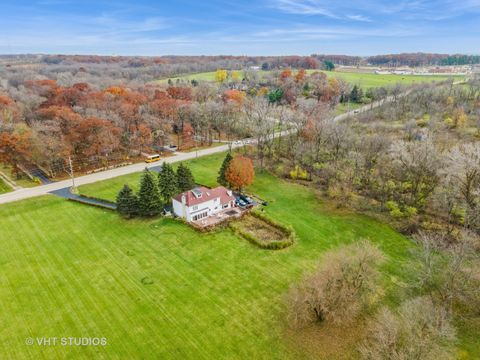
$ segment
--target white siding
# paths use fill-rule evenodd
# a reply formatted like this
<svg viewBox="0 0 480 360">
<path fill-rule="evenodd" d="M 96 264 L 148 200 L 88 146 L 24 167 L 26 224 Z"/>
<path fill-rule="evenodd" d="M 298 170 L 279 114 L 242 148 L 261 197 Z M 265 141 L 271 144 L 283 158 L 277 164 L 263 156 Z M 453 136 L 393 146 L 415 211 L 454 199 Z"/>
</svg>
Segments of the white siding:
<svg viewBox="0 0 480 360">
<path fill-rule="evenodd" d="M 183 206 L 181 202 L 177 201 L 176 199 L 172 199 L 173 210 L 174 214 L 180 217 L 185 217 L 184 214 L 183 210 Z"/>
<path fill-rule="evenodd" d="M 222 203 L 220 202 L 220 198 L 216 198 L 199 204 L 195 205 L 189 207 L 185 205 L 185 210 L 182 203 L 174 199 L 172 199 L 173 210 L 175 214 L 180 217 L 186 218 L 188 222 L 192 221 L 195 215 L 202 214 L 206 212 L 208 216 L 214 215 L 224 209 L 233 207 L 233 201 L 229 201 L 227 204 L 228 206 L 224 208 Z"/>
</svg>

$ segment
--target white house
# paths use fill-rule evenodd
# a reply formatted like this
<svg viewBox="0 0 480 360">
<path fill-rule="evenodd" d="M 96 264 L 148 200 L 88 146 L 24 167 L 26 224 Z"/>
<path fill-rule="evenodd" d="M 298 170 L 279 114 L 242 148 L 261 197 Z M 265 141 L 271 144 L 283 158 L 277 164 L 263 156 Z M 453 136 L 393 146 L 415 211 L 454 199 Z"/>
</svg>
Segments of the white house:
<svg viewBox="0 0 480 360">
<path fill-rule="evenodd" d="M 235 207 L 235 198 L 233 195 L 232 191 L 222 186 L 213 189 L 209 189 L 205 187 L 197 187 L 191 190 L 181 193 L 172 199 L 173 211 L 177 216 L 184 218 L 189 222 L 199 220 L 216 214 L 226 209 Z"/>
</svg>

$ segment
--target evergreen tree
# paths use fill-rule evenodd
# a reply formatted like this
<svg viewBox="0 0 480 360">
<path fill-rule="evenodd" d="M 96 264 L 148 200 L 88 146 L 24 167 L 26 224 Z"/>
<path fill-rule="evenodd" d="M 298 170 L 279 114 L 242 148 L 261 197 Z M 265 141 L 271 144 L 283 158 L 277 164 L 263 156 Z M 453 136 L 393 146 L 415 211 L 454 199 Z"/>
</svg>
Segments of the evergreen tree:
<svg viewBox="0 0 480 360">
<path fill-rule="evenodd" d="M 267 95 L 267 99 L 268 99 L 270 103 L 276 103 L 280 102 L 283 97 L 284 93 L 284 92 L 282 89 L 278 88 L 279 89 L 271 90 Z"/>
<path fill-rule="evenodd" d="M 116 200 L 117 207 L 117 211 L 124 217 L 131 218 L 137 215 L 139 211 L 138 206 L 138 201 L 137 197 L 133 192 L 131 188 L 126 184 L 118 194 Z"/>
<path fill-rule="evenodd" d="M 222 164 L 217 178 L 217 182 L 222 185 L 226 187 L 229 187 L 230 185 L 226 178 L 226 172 L 233 158 L 229 151 L 228 152 Z"/>
<path fill-rule="evenodd" d="M 355 103 L 360 103 L 363 97 L 363 93 L 362 89 L 355 85 L 352 90 L 350 94 L 350 100 Z"/>
<path fill-rule="evenodd" d="M 159 214 L 162 210 L 162 204 L 159 190 L 157 182 L 155 176 L 147 169 L 145 169 L 140 184 L 140 189 L 138 194 L 139 210 L 139 214 L 143 216 L 154 216 Z"/>
<path fill-rule="evenodd" d="M 194 178 L 189 168 L 181 163 L 177 169 L 177 185 L 179 192 L 183 192 L 189 190 L 193 188 L 195 184 Z"/>
<path fill-rule="evenodd" d="M 163 163 L 161 171 L 159 174 L 159 188 L 161 197 L 164 203 L 168 203 L 171 202 L 171 198 L 178 193 L 177 180 L 177 176 L 171 165 L 167 163 Z"/>
<path fill-rule="evenodd" d="M 333 62 L 329 60 L 325 60 L 324 62 L 324 66 L 325 70 L 329 71 L 333 71 L 335 68 L 335 66 Z"/>
</svg>

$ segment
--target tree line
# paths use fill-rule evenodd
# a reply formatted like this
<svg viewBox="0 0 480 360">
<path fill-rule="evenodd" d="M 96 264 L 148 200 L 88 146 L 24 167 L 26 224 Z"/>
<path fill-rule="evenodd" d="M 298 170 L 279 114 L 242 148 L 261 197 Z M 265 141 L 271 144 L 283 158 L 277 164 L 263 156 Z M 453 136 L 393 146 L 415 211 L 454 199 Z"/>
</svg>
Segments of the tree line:
<svg viewBox="0 0 480 360">
<path fill-rule="evenodd" d="M 104 87 L 91 82 L 88 70 L 75 72 L 63 77 L 56 73 L 56 79 L 43 78 L 37 74 L 22 73 L 22 80 L 16 79 L 17 70 L 8 70 L 5 83 L 0 84 L 0 139 L 2 148 L 1 161 L 10 165 L 17 171 L 17 165 L 33 164 L 41 166 L 54 176 L 63 174 L 68 165 L 66 160 L 70 157 L 76 171 L 94 167 L 103 167 L 123 161 L 141 154 L 159 152 L 167 145 L 174 144 L 184 148 L 211 143 L 215 139 L 230 139 L 254 135 L 258 127 L 252 123 L 252 107 L 261 107 L 263 102 L 269 104 L 269 113 L 294 111 L 301 99 L 313 99 L 332 108 L 341 101 L 369 101 L 386 95 L 389 91 L 370 91 L 364 95 L 357 87 L 335 78 L 330 78 L 322 72 L 307 74 L 304 69 L 297 70 L 285 69 L 260 79 L 255 71 L 246 71 L 241 75 L 234 71 L 229 74 L 224 70 L 217 71 L 219 77 L 215 83 L 149 84 L 115 85 Z"/>
</svg>

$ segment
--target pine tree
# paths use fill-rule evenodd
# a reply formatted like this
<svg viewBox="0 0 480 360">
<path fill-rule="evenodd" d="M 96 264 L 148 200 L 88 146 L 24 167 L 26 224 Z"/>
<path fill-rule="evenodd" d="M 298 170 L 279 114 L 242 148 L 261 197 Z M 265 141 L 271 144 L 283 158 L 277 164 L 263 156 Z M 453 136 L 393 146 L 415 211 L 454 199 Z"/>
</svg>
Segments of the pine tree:
<svg viewBox="0 0 480 360">
<path fill-rule="evenodd" d="M 222 164 L 217 178 L 217 182 L 222 185 L 228 188 L 230 184 L 227 180 L 225 175 L 228 168 L 233 158 L 229 151 L 228 152 Z"/>
<path fill-rule="evenodd" d="M 131 218 L 137 215 L 139 211 L 138 206 L 138 201 L 137 197 L 133 192 L 131 188 L 126 184 L 118 194 L 116 199 L 117 209 L 118 212 L 125 217 Z"/>
<path fill-rule="evenodd" d="M 178 193 L 177 182 L 177 176 L 171 165 L 166 163 L 163 163 L 161 171 L 159 174 L 159 188 L 161 197 L 164 203 L 168 203 L 171 202 L 171 198 Z"/>
<path fill-rule="evenodd" d="M 355 103 L 360 103 L 363 97 L 363 92 L 361 88 L 360 88 L 356 85 L 355 84 L 350 94 L 350 100 Z"/>
<path fill-rule="evenodd" d="M 139 210 L 139 214 L 143 216 L 154 216 L 159 214 L 162 210 L 162 204 L 159 190 L 157 182 L 155 176 L 147 169 L 145 169 L 140 184 L 140 189 L 138 194 Z"/>
<path fill-rule="evenodd" d="M 179 192 L 183 192 L 189 190 L 193 188 L 195 184 L 194 178 L 189 168 L 181 163 L 177 169 L 177 184 L 178 190 Z"/>
</svg>

